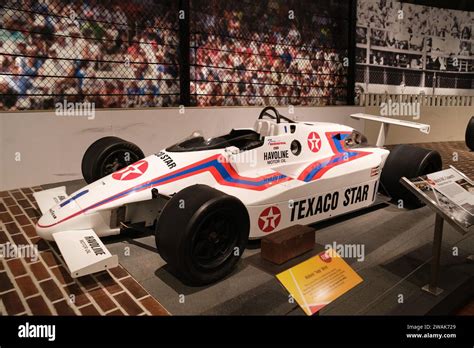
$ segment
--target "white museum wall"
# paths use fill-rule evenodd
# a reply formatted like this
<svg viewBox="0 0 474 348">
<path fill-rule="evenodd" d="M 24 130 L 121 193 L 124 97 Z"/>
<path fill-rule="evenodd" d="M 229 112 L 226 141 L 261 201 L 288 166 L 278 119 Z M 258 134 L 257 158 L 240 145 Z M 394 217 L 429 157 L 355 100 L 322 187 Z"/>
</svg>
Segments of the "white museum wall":
<svg viewBox="0 0 474 348">
<path fill-rule="evenodd" d="M 89 121 L 86 117 L 56 116 L 54 112 L 16 112 L 0 114 L 0 153 L 1 159 L 0 190 L 73 180 L 82 178 L 81 171 L 81 163 L 82 155 L 90 144 L 103 136 L 114 135 L 136 143 L 147 154 L 153 153 L 184 138 L 196 130 L 202 130 L 206 136 L 218 135 L 238 127 L 252 127 L 262 107 L 234 107 L 214 108 L 186 108 L 183 115 L 178 108 L 111 110 L 97 110 L 95 118 Z M 318 121 L 328 121 L 350 125 L 360 130 L 364 130 L 364 122 L 350 119 L 350 113 L 364 112 L 362 107 L 342 106 L 340 107 L 295 107 L 293 116 L 297 115 L 297 120 Z M 289 115 L 288 107 L 278 108 L 283 115 Z"/>
</svg>

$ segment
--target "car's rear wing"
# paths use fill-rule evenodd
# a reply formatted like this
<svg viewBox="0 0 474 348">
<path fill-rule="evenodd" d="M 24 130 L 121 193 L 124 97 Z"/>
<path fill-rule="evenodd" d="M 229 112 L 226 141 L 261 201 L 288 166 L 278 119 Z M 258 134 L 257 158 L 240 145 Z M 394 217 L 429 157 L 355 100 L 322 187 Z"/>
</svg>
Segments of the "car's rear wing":
<svg viewBox="0 0 474 348">
<path fill-rule="evenodd" d="M 351 114 L 350 117 L 357 119 L 362 119 L 374 121 L 382 123 L 379 132 L 377 140 L 376 145 L 380 147 L 384 145 L 386 137 L 388 133 L 389 125 L 392 124 L 400 126 L 412 128 L 419 129 L 421 133 L 429 134 L 430 130 L 430 125 L 409 121 L 396 119 L 374 115 L 367 114 L 361 113 Z"/>
</svg>

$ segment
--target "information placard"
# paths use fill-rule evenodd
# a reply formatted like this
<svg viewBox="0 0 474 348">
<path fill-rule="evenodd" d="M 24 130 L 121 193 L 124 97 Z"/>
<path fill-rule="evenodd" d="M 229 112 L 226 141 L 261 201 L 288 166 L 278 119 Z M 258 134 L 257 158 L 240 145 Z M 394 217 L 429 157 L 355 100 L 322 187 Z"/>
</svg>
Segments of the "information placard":
<svg viewBox="0 0 474 348">
<path fill-rule="evenodd" d="M 317 255 L 277 275 L 277 278 L 297 302 L 307 315 L 312 315 L 363 281 L 363 280 L 337 253 L 334 249 L 329 248 Z"/>
<path fill-rule="evenodd" d="M 434 205 L 447 216 L 451 217 L 459 225 L 466 229 L 474 224 L 474 183 L 462 173 L 452 167 L 448 169 L 415 178 L 409 180 L 408 184 L 411 184 L 413 190 L 420 195 L 427 201 Z"/>
</svg>

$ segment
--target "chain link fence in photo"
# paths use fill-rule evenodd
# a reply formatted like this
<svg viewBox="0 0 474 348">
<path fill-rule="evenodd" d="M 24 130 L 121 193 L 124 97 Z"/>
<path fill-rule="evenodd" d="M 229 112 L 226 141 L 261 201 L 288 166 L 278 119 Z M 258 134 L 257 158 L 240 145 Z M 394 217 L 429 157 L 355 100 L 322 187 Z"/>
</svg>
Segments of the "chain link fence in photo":
<svg viewBox="0 0 474 348">
<path fill-rule="evenodd" d="M 126 1 L 106 0 L 71 1 L 67 0 L 1 0 L 0 5 L 0 110 L 40 110 L 54 109 L 57 102 L 93 102 L 97 108 L 119 108 L 157 106 L 170 106 L 179 104 L 178 28 L 178 6 L 175 0 L 130 0 Z"/>
<path fill-rule="evenodd" d="M 192 0 L 191 5 L 191 60 L 190 64 L 191 98 L 191 105 L 323 105 L 346 104 L 348 91 L 348 59 L 349 1 L 271 0 L 254 1 L 250 0 L 234 1 L 204 0 Z"/>
<path fill-rule="evenodd" d="M 349 43 L 350 1 L 323 0 L 319 1 L 301 0 L 224 1 L 220 0 L 40 0 L 2 0 L 0 4 L 0 110 L 51 110 L 60 102 L 91 102 L 98 108 L 122 108 L 187 105 L 208 106 L 231 105 L 323 105 L 346 104 L 348 99 Z M 182 7 L 187 8 L 189 1 L 190 15 L 183 21 Z"/>
</svg>

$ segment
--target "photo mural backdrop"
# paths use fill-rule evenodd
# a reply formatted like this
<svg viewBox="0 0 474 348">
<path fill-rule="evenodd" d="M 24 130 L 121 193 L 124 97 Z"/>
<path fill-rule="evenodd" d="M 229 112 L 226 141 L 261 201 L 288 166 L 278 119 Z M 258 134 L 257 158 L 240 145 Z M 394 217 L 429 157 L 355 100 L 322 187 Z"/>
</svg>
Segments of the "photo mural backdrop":
<svg viewBox="0 0 474 348">
<path fill-rule="evenodd" d="M 318 1 L 304 0 L 249 0 L 231 1 L 209 0 L 192 0 L 191 5 L 191 97 L 196 105 L 324 105 L 345 104 L 347 100 L 348 85 L 349 9 L 350 1 L 322 0 Z"/>
<path fill-rule="evenodd" d="M 356 79 L 358 92 L 385 93 L 383 92 L 441 94 L 446 93 L 463 95 L 474 88 L 474 43 L 473 38 L 474 12 L 446 9 L 410 4 L 392 0 L 357 0 L 356 57 L 357 62 Z"/>
<path fill-rule="evenodd" d="M 180 105 L 184 93 L 188 93 L 189 104 L 201 106 L 228 105 L 330 105 L 347 103 L 348 87 L 348 69 L 343 60 L 348 56 L 348 33 L 349 1 L 321 0 L 262 0 L 258 1 L 188 0 L 191 12 L 188 27 L 183 29 L 179 17 L 180 1 L 166 0 L 1 0 L 0 5 L 0 110 L 51 110 L 59 102 L 94 102 L 96 108 L 124 108 Z M 180 41 L 185 39 L 191 56 L 188 61 L 179 55 Z M 189 76 L 181 76 L 183 72 L 189 72 Z M 182 69 L 182 64 L 188 64 L 187 69 Z M 188 88 L 181 85 L 184 80 Z"/>
<path fill-rule="evenodd" d="M 4 110 L 27 110 L 52 109 L 59 100 L 95 102 L 96 107 L 111 108 L 122 108 L 140 106 L 159 106 L 176 105 L 179 98 L 179 86 L 177 56 L 177 9 L 176 1 L 168 0 L 153 1 L 149 0 L 108 1 L 26 0 L 3 0 L 0 4 L 0 107 Z"/>
</svg>

